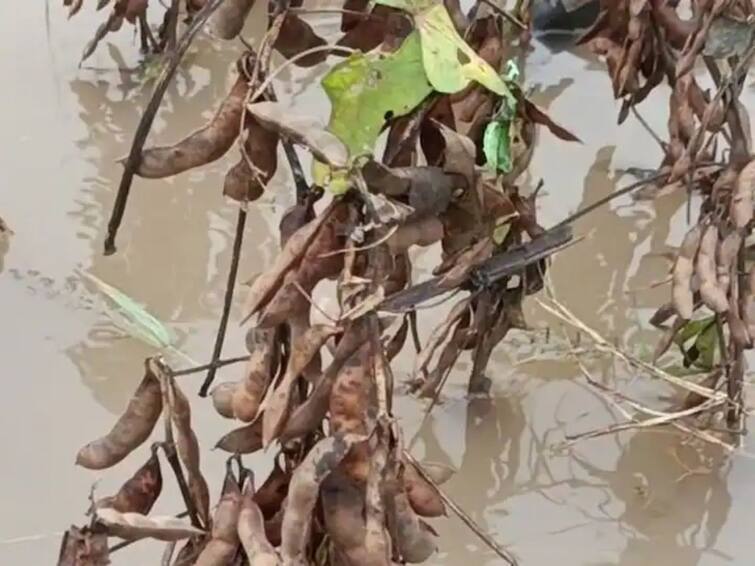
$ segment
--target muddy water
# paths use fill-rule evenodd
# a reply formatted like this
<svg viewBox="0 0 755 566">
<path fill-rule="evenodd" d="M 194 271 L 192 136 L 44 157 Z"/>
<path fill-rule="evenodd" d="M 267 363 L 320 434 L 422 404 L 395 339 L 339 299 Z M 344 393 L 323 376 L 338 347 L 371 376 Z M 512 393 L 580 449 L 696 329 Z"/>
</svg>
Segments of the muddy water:
<svg viewBox="0 0 755 566">
<path fill-rule="evenodd" d="M 121 169 L 115 160 L 125 154 L 150 88 L 135 69 L 139 57 L 127 31 L 104 43 L 85 69 L 77 69 L 78 53 L 101 19 L 89 9 L 68 24 L 55 1 L 46 26 L 45 2 L 3 2 L 0 11 L 0 213 L 16 234 L 0 248 L 0 358 L 4 372 L 0 411 L 2 478 L 0 482 L 0 564 L 51 564 L 56 554 L 60 532 L 72 522 L 83 523 L 89 489 L 97 481 L 98 494 L 113 490 L 142 457 L 141 453 L 105 475 L 73 467 L 73 457 L 80 444 L 109 426 L 140 378 L 142 360 L 154 351 L 117 328 L 108 305 L 79 275 L 89 271 L 142 302 L 177 334 L 177 348 L 195 360 L 207 360 L 220 313 L 236 209 L 223 200 L 219 189 L 228 160 L 168 181 L 137 181 L 120 237 L 118 255 L 101 255 L 102 236 Z M 755 461 L 690 442 L 667 431 L 620 435 L 581 442 L 566 450 L 554 449 L 566 436 L 610 424 L 622 418 L 590 388 L 566 352 L 557 326 L 548 341 L 541 330 L 550 320 L 531 303 L 529 317 L 535 332 L 514 334 L 494 355 L 492 399 L 468 401 L 463 395 L 468 362 L 461 362 L 446 388 L 443 403 L 423 420 L 424 405 L 403 396 L 397 403 L 407 442 L 418 457 L 448 462 L 460 469 L 447 490 L 478 523 L 515 551 L 524 566 L 753 564 L 755 551 L 749 514 L 755 502 Z M 609 84 L 601 66 L 577 52 L 553 52 L 538 44 L 522 64 L 535 99 L 585 141 L 568 145 L 542 133 L 527 184 L 546 181 L 540 212 L 546 225 L 632 181 L 618 171 L 629 166 L 652 167 L 658 162 L 659 149 L 636 120 L 617 128 Z M 668 290 L 648 287 L 665 276 L 667 265 L 661 254 L 679 242 L 686 221 L 683 197 L 670 195 L 650 205 L 621 200 L 576 224 L 584 240 L 557 258 L 552 275 L 560 300 L 606 336 L 641 353 L 653 336 L 644 322 Z M 167 95 L 152 137 L 158 142 L 176 139 L 202 123 L 223 92 L 236 49 L 201 40 Z M 241 272 L 245 279 L 276 254 L 275 226 L 293 191 L 284 167 L 264 198 L 251 209 Z M 458 520 L 434 521 L 440 535 L 440 551 L 429 563 L 448 566 L 497 563 L 494 556 Z M 603 360 L 589 367 L 659 408 L 675 400 L 671 392 Z M 322 68 L 280 77 L 279 95 L 305 109 L 325 109 L 324 96 L 310 85 Z M 194 405 L 201 444 L 209 445 L 227 426 L 206 404 Z M 143 542 L 114 555 L 114 564 L 155 564 L 158 548 Z M 663 132 L 665 97 L 660 95 L 643 105 L 644 117 Z M 219 485 L 223 456 L 206 452 L 204 465 L 212 484 Z M 167 515 L 179 509 L 177 493 L 169 487 L 155 510 Z M 231 331 L 225 352 L 242 353 L 241 332 Z M 412 354 L 405 352 L 397 369 L 401 378 L 411 369 Z M 268 463 L 262 455 L 249 462 L 264 475 Z M 238 369 L 227 368 L 219 379 L 236 379 Z M 186 389 L 197 389 L 200 377 L 188 377 Z M 423 331 L 436 321 L 428 314 Z"/>
</svg>

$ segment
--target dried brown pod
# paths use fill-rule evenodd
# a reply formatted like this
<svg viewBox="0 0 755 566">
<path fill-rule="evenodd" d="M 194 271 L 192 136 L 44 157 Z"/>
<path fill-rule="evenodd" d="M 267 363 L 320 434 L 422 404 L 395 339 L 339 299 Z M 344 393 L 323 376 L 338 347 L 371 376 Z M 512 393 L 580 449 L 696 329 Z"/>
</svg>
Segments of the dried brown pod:
<svg viewBox="0 0 755 566">
<path fill-rule="evenodd" d="M 367 414 L 371 390 L 370 369 L 375 366 L 371 353 L 371 345 L 367 343 L 351 356 L 339 371 L 332 388 L 329 402 L 330 424 L 333 434 L 348 434 L 365 435 L 368 431 Z M 340 467 L 352 480 L 362 483 L 366 481 L 370 470 L 370 460 L 369 447 L 365 444 L 357 444 L 344 459 Z"/>
<path fill-rule="evenodd" d="M 277 364 L 277 328 L 251 329 L 246 341 L 252 340 L 253 344 L 249 361 L 247 362 L 245 379 L 238 382 L 232 396 L 231 405 L 233 415 L 243 422 L 252 422 L 257 416 L 259 407 L 266 390 L 273 375 Z"/>
<path fill-rule="evenodd" d="M 231 471 L 229 466 L 226 474 L 221 497 L 213 516 L 211 538 L 198 557 L 195 566 L 223 566 L 230 565 L 237 552 L 239 543 L 238 530 L 238 521 L 241 508 L 241 493 L 237 482 Z"/>
<path fill-rule="evenodd" d="M 365 516 L 364 487 L 359 485 L 341 471 L 336 470 L 322 483 L 321 498 L 326 530 L 334 545 L 335 552 L 341 563 L 349 565 L 368 564 L 367 551 L 365 547 Z"/>
<path fill-rule="evenodd" d="M 705 229 L 700 240 L 695 267 L 695 271 L 700 281 L 700 296 L 704 304 L 716 313 L 725 313 L 730 308 L 726 293 L 719 286 L 716 274 L 716 265 L 715 261 L 719 235 L 718 228 L 713 224 L 709 224 Z"/>
<path fill-rule="evenodd" d="M 331 390 L 336 377 L 345 363 L 367 340 L 367 325 L 361 319 L 352 323 L 345 331 L 335 350 L 332 361 L 323 374 L 306 401 L 296 408 L 289 417 L 283 430 L 280 435 L 281 443 L 305 435 L 318 427 L 328 411 Z"/>
<path fill-rule="evenodd" d="M 694 271 L 694 260 L 702 235 L 702 229 L 699 225 L 695 225 L 685 235 L 679 250 L 672 272 L 672 304 L 681 318 L 691 319 L 694 308 L 692 285 L 692 278 Z"/>
<path fill-rule="evenodd" d="M 113 466 L 122 460 L 149 437 L 162 411 L 162 398 L 160 384 L 156 376 L 147 367 L 145 375 L 123 413 L 107 435 L 91 442 L 79 450 L 76 460 L 77 464 L 89 469 L 98 470 Z"/>
<path fill-rule="evenodd" d="M 230 149 L 239 134 L 243 105 L 249 89 L 248 81 L 240 74 L 229 93 L 209 122 L 182 140 L 172 145 L 147 148 L 143 150 L 139 166 L 136 172 L 139 176 L 147 178 L 162 178 L 178 174 L 187 170 L 207 164 L 220 158 Z"/>
<path fill-rule="evenodd" d="M 248 15 L 255 4 L 255 0 L 226 0 L 211 17 L 208 23 L 209 27 L 213 34 L 220 38 L 228 40 L 233 39 L 241 33 Z"/>
<path fill-rule="evenodd" d="M 403 486 L 412 509 L 420 516 L 431 517 L 446 516 L 446 511 L 445 506 L 441 497 L 437 490 L 421 476 L 413 466 L 410 464 L 404 466 L 403 477 L 402 475 Z"/>
<path fill-rule="evenodd" d="M 310 222 L 303 226 L 292 235 L 276 258 L 271 268 L 256 278 L 252 284 L 243 309 L 244 317 L 242 324 L 267 304 L 280 286 L 286 274 L 297 266 L 322 226 L 334 211 L 335 207 L 332 203 L 327 209 Z"/>
<path fill-rule="evenodd" d="M 230 453 L 247 454 L 255 452 L 262 448 L 262 422 L 260 418 L 255 421 L 242 427 L 237 428 L 226 434 L 218 441 L 215 447 Z"/>
<path fill-rule="evenodd" d="M 290 473 L 282 469 L 276 460 L 270 473 L 263 484 L 254 494 L 254 501 L 259 507 L 265 520 L 270 520 L 280 511 L 286 498 L 291 478 Z"/>
<path fill-rule="evenodd" d="M 755 190 L 755 160 L 752 160 L 743 168 L 738 177 L 731 200 L 730 210 L 730 214 L 732 222 L 737 229 L 742 229 L 746 228 L 753 218 L 753 190 Z"/>
<path fill-rule="evenodd" d="M 210 391 L 210 396 L 212 400 L 213 406 L 218 413 L 222 416 L 230 419 L 234 418 L 234 414 L 232 404 L 233 395 L 239 383 L 234 381 L 235 382 L 224 382 L 217 385 Z"/>
<path fill-rule="evenodd" d="M 421 563 L 428 559 L 437 549 L 434 535 L 419 518 L 410 505 L 409 499 L 405 491 L 401 490 L 393 497 L 396 528 L 396 542 L 397 550 L 405 561 L 409 563 Z"/>
<path fill-rule="evenodd" d="M 96 509 L 95 517 L 98 523 L 102 524 L 106 529 L 108 534 L 112 536 L 117 536 L 126 540 L 137 540 L 143 538 L 151 538 L 169 542 L 205 534 L 202 530 L 195 527 L 183 520 L 172 517 L 159 516 L 151 517 L 136 513 L 121 513 L 111 508 Z"/>
<path fill-rule="evenodd" d="M 244 149 L 237 163 L 229 169 L 225 176 L 223 194 L 239 202 L 253 201 L 262 196 L 265 188 L 277 169 L 277 151 L 279 138 L 278 134 L 265 128 L 253 117 L 247 115 L 245 132 Z"/>
<path fill-rule="evenodd" d="M 178 454 L 186 469 L 188 488 L 199 515 L 205 525 L 209 525 L 209 491 L 207 483 L 202 474 L 200 467 L 200 457 L 198 441 L 191 424 L 191 408 L 187 398 L 172 378 L 168 378 L 168 394 L 170 401 L 170 413 L 172 422 L 175 428 L 176 436 L 175 441 Z"/>
<path fill-rule="evenodd" d="M 106 532 L 94 532 L 86 527 L 81 529 L 72 525 L 63 536 L 57 566 L 107 566 L 110 562 Z"/>
<path fill-rule="evenodd" d="M 151 456 L 121 487 L 116 495 L 99 499 L 95 504 L 96 508 L 109 507 L 122 513 L 133 512 L 145 515 L 149 513 L 162 490 L 162 477 L 160 463 L 157 454 L 156 447 L 153 447 Z"/>
<path fill-rule="evenodd" d="M 315 325 L 303 332 L 292 332 L 292 347 L 285 373 L 276 388 L 262 416 L 263 424 L 263 446 L 268 446 L 277 436 L 284 425 L 289 412 L 292 389 L 296 381 L 305 369 L 329 338 L 340 332 L 338 327 L 327 325 Z"/>
<path fill-rule="evenodd" d="M 738 252 L 743 242 L 742 237 L 737 231 L 733 231 L 726 236 L 723 240 L 719 241 L 716 256 L 716 270 L 718 281 L 718 286 L 726 293 L 729 289 L 732 271 L 735 265 Z"/>
<path fill-rule="evenodd" d="M 265 521 L 259 506 L 254 500 L 254 491 L 251 478 L 247 478 L 243 490 L 237 529 L 238 536 L 251 566 L 276 566 L 280 564 L 280 559 L 275 549 L 267 538 L 265 531 Z"/>
<path fill-rule="evenodd" d="M 364 441 L 365 437 L 357 435 L 347 435 L 343 436 L 330 436 L 319 441 L 310 451 L 294 472 L 290 484 L 283 517 L 281 551 L 284 563 L 296 564 L 303 560 L 308 540 L 309 525 L 318 497 L 320 484 L 338 465 L 355 443 Z"/>
</svg>

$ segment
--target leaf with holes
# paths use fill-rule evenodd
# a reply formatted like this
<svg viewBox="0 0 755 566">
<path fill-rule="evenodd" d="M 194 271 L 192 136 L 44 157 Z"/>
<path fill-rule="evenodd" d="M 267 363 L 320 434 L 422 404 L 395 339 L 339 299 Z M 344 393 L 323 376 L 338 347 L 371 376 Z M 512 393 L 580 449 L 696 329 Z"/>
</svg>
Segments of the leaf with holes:
<svg viewBox="0 0 755 566">
<path fill-rule="evenodd" d="M 375 142 L 387 119 L 405 115 L 418 105 L 432 90 L 423 69 L 419 37 L 416 32 L 408 36 L 397 51 L 389 55 L 376 53 L 366 54 L 356 53 L 335 67 L 323 78 L 322 85 L 332 104 L 329 128 L 349 148 L 351 157 L 372 152 Z"/>
<path fill-rule="evenodd" d="M 433 3 L 426 0 L 377 0 L 377 3 L 405 10 L 412 14 L 421 39 L 422 60 L 426 74 L 433 87 L 440 92 L 454 93 L 464 89 L 473 79 L 495 93 L 513 100 L 513 95 L 497 72 L 470 47 L 458 33 L 446 8 L 442 3 Z"/>
</svg>

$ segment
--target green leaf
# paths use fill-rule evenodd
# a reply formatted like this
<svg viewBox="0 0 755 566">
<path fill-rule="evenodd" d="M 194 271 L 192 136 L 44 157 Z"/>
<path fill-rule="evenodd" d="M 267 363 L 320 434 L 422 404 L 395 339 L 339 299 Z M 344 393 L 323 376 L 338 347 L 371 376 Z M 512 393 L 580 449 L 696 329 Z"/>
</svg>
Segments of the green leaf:
<svg viewBox="0 0 755 566">
<path fill-rule="evenodd" d="M 481 84 L 490 90 L 511 100 L 514 98 L 504 81 L 495 70 L 470 47 L 458 33 L 447 10 L 443 3 L 426 0 L 377 0 L 377 3 L 405 10 L 412 14 L 421 39 L 422 61 L 430 83 L 437 91 L 445 93 L 454 93 L 463 89 L 473 80 Z"/>
<path fill-rule="evenodd" d="M 715 354 L 718 342 L 718 334 L 716 324 L 712 324 L 699 334 L 695 342 L 695 347 L 699 354 L 695 364 L 699 367 L 706 370 L 710 370 L 714 367 Z"/>
<path fill-rule="evenodd" d="M 693 320 L 686 323 L 677 334 L 674 340 L 677 345 L 682 346 L 690 340 L 698 335 L 710 327 L 714 327 L 713 323 L 716 316 L 710 316 L 699 319 Z"/>
<path fill-rule="evenodd" d="M 419 37 L 416 31 L 407 37 L 397 51 L 388 55 L 376 53 L 367 54 L 355 53 L 332 69 L 321 81 L 332 106 L 329 128 L 348 148 L 352 157 L 373 152 L 375 142 L 387 119 L 407 114 L 419 104 L 432 90 L 423 68 Z"/>
<path fill-rule="evenodd" d="M 82 272 L 83 276 L 97 286 L 99 290 L 109 298 L 117 306 L 117 313 L 123 317 L 122 321 L 113 318 L 114 322 L 123 328 L 131 335 L 157 348 L 171 348 L 175 338 L 172 332 L 161 322 L 152 315 L 144 308 L 123 292 L 90 273 Z"/>
<path fill-rule="evenodd" d="M 483 139 L 483 150 L 487 164 L 491 170 L 496 171 L 500 170 L 505 173 L 511 172 L 512 164 L 510 141 L 510 122 L 502 120 L 492 120 L 486 127 Z"/>
</svg>

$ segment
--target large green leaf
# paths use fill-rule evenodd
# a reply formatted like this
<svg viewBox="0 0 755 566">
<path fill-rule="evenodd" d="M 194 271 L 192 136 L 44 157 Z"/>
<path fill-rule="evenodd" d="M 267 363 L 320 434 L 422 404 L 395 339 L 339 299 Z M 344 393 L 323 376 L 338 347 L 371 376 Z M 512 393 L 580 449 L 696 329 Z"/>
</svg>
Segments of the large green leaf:
<svg viewBox="0 0 755 566">
<path fill-rule="evenodd" d="M 375 0 L 380 4 L 402 9 L 412 14 L 421 39 L 422 59 L 427 76 L 433 87 L 440 92 L 454 93 L 463 89 L 473 80 L 478 82 L 493 92 L 513 100 L 513 96 L 499 74 L 468 45 L 456 30 L 449 14 L 443 3 L 429 0 Z"/>
<path fill-rule="evenodd" d="M 348 148 L 352 157 L 373 152 L 375 142 L 387 119 L 407 114 L 421 102 L 432 90 L 423 67 L 418 33 L 412 32 L 397 51 L 391 54 L 372 53 L 368 54 L 356 53 L 332 69 L 323 79 L 322 84 L 331 102 L 332 107 L 329 128 Z"/>
</svg>

